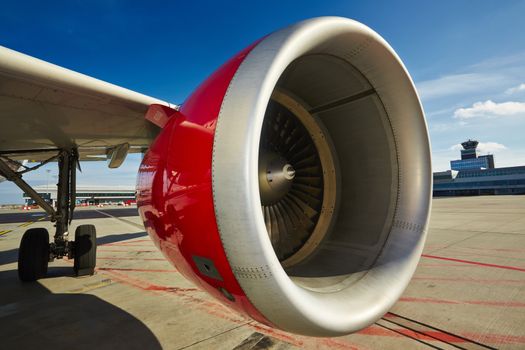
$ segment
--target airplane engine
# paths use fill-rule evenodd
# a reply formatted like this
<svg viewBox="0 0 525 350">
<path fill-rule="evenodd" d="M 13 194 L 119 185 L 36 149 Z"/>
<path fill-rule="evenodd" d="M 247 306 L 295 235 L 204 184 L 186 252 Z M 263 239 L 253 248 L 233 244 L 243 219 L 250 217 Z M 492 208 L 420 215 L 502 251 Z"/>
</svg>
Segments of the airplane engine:
<svg viewBox="0 0 525 350">
<path fill-rule="evenodd" d="M 138 207 L 147 231 L 161 251 L 180 273 L 233 309 L 265 324 L 295 333 L 313 336 L 336 336 L 356 331 L 373 323 L 391 308 L 408 284 L 419 260 L 425 239 L 430 207 L 432 181 L 429 139 L 423 110 L 411 78 L 397 55 L 384 39 L 363 24 L 345 18 L 323 17 L 304 21 L 266 36 L 234 57 L 207 79 L 170 118 L 146 154 L 140 167 L 137 188 Z"/>
</svg>

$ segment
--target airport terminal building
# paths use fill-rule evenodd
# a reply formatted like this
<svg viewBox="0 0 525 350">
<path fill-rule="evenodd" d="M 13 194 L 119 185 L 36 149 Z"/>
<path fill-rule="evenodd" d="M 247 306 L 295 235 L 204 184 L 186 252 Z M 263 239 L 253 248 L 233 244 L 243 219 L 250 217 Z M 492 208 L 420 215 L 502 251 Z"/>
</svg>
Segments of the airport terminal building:
<svg viewBox="0 0 525 350">
<path fill-rule="evenodd" d="M 135 186 L 77 186 L 76 200 L 78 204 L 114 204 L 127 203 L 131 201 L 135 201 Z M 34 189 L 47 201 L 53 204 L 55 203 L 57 196 L 57 186 L 47 186 L 35 186 Z M 23 197 L 26 205 L 35 205 L 34 201 L 24 192 Z"/>
<path fill-rule="evenodd" d="M 494 155 L 479 155 L 477 151 L 478 141 L 473 140 L 469 140 L 462 143 L 461 159 L 451 161 L 451 170 L 433 173 L 433 197 L 446 196 L 500 195 L 519 194 L 525 194 L 525 166 L 521 166 L 497 168 L 494 165 Z"/>
</svg>

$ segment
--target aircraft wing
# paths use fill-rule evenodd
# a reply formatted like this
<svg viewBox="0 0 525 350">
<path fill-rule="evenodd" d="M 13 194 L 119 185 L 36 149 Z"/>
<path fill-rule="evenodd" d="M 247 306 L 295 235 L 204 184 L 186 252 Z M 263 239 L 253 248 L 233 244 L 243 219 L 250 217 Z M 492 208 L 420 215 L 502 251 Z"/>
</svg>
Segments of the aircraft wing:
<svg viewBox="0 0 525 350">
<path fill-rule="evenodd" d="M 41 161 L 51 157 L 56 149 L 77 148 L 80 160 L 106 160 L 106 155 L 114 148 L 124 144 L 129 144 L 129 152 L 143 152 L 155 137 L 160 129 L 144 118 L 150 104 L 158 104 L 173 108 L 177 106 L 58 66 L 0 46 L 0 154 L 5 155 L 12 159 L 28 159 L 34 161 Z"/>
</svg>

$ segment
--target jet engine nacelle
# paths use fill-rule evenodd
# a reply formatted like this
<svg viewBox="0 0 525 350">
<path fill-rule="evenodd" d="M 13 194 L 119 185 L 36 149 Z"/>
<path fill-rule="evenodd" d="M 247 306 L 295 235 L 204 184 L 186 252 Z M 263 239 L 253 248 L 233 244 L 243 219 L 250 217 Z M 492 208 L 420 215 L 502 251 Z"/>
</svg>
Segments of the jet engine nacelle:
<svg viewBox="0 0 525 350">
<path fill-rule="evenodd" d="M 423 111 L 412 80 L 394 50 L 376 33 L 364 25 L 349 19 L 329 17 L 307 20 L 266 36 L 231 59 L 204 82 L 169 120 L 146 154 L 140 167 L 137 194 L 139 210 L 149 234 L 166 257 L 186 277 L 232 308 L 265 324 L 295 333 L 316 336 L 335 336 L 349 333 L 370 325 L 389 310 L 405 289 L 418 263 L 425 239 L 431 199 L 431 161 L 428 135 Z"/>
</svg>

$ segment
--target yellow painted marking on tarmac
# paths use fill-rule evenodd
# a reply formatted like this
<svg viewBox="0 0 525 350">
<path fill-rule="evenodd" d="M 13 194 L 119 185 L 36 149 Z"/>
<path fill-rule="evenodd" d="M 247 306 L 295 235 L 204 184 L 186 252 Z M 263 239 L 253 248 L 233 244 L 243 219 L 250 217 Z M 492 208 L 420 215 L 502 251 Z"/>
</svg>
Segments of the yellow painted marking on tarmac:
<svg viewBox="0 0 525 350">
<path fill-rule="evenodd" d="M 37 221 L 41 221 L 46 219 L 47 217 L 48 216 L 44 216 L 39 218 L 35 221 L 30 221 L 23 223 L 17 226 L 20 227 L 25 227 L 30 225 L 36 222 Z M 0 234 L 1 235 L 6 233 L 8 232 L 2 233 L 1 232 L 3 232 L 4 231 L 0 231 Z"/>
<path fill-rule="evenodd" d="M 33 221 L 31 221 L 18 225 L 18 227 L 24 227 L 30 225 L 34 223 Z"/>
<path fill-rule="evenodd" d="M 34 221 L 30 221 L 23 223 L 17 226 L 20 227 L 25 227 L 30 225 L 36 222 Z M 1 236 L 13 231 L 14 230 L 2 230 L 4 231 L 0 231 L 0 236 Z M 41 221 L 46 219 L 47 217 L 48 216 L 43 216 L 36 220 L 37 221 Z"/>
</svg>

